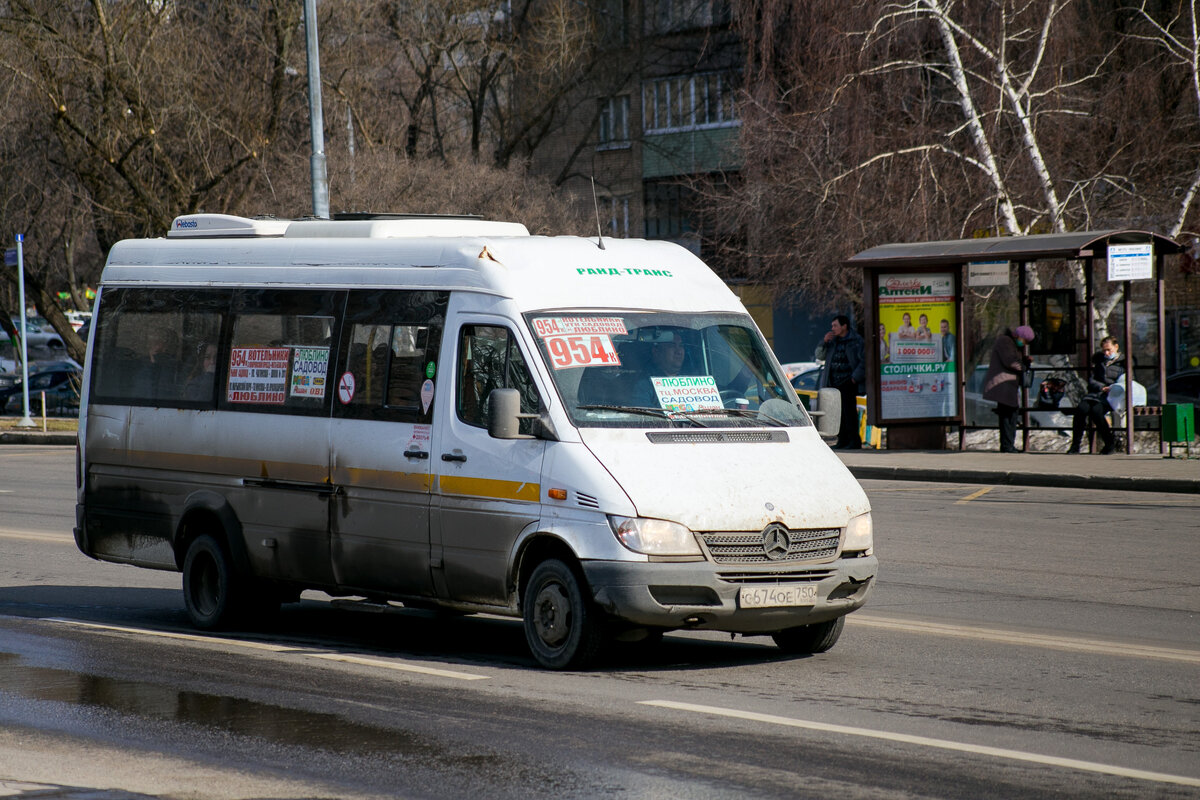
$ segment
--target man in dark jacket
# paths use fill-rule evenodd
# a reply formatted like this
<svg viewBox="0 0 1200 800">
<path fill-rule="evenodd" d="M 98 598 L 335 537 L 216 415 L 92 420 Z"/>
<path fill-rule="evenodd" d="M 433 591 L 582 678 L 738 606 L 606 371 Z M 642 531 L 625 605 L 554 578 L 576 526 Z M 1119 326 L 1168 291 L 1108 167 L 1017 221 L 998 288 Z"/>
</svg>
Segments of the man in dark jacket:
<svg viewBox="0 0 1200 800">
<path fill-rule="evenodd" d="M 1103 444 L 1100 454 L 1111 454 L 1114 449 L 1114 436 L 1107 419 L 1108 406 L 1107 395 L 1111 388 L 1125 372 L 1125 364 L 1116 339 L 1110 336 L 1101 341 L 1101 349 L 1092 356 L 1088 382 L 1088 393 L 1079 401 L 1073 420 L 1073 434 L 1068 453 L 1076 454 L 1080 452 L 1082 436 L 1088 421 L 1092 421 L 1100 434 Z"/>
<path fill-rule="evenodd" d="M 831 323 L 831 331 L 826 333 L 822 342 L 816 347 L 815 359 L 825 361 L 824 384 L 839 391 L 841 398 L 841 413 L 837 440 L 833 449 L 861 449 L 862 445 L 857 416 L 857 403 L 858 387 L 865 381 L 865 351 L 863 338 L 851 329 L 849 317 L 839 314 Z"/>
</svg>

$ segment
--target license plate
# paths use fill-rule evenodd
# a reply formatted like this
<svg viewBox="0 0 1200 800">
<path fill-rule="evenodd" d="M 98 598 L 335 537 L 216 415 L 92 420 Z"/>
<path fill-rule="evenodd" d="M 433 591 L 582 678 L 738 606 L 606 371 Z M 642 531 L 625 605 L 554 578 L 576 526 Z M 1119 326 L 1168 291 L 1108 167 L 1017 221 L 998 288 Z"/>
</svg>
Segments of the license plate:
<svg viewBox="0 0 1200 800">
<path fill-rule="evenodd" d="M 814 605 L 817 599 L 817 584 L 795 585 L 745 586 L 739 589 L 739 608 L 753 608 L 799 606 Z"/>
</svg>

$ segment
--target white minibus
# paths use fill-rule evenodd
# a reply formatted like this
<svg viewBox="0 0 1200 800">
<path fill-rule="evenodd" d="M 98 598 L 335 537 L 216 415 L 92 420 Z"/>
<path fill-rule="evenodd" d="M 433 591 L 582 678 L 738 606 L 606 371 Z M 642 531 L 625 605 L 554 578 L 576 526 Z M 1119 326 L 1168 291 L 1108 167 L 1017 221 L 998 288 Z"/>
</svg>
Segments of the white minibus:
<svg viewBox="0 0 1200 800">
<path fill-rule="evenodd" d="M 847 614 L 863 605 L 877 572 L 869 503 L 860 486 L 822 440 L 761 334 L 733 292 L 700 260 L 678 245 L 657 241 L 531 236 L 521 224 L 467 218 L 378 215 L 294 221 L 198 213 L 176 218 L 166 238 L 121 241 L 112 248 L 103 273 L 89 343 L 80 418 L 76 542 L 83 553 L 101 560 L 181 572 L 187 615 L 202 630 L 259 624 L 307 590 L 378 603 L 520 617 L 533 658 L 547 669 L 583 668 L 601 654 L 609 641 L 651 638 L 680 629 L 769 636 L 786 652 L 821 653 L 836 642 Z"/>
</svg>

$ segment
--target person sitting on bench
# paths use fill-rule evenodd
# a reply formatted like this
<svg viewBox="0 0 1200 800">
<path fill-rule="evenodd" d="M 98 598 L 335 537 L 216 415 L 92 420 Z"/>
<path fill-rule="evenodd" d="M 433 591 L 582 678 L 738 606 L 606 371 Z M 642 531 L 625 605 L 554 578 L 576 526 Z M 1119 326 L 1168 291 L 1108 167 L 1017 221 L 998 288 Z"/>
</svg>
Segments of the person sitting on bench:
<svg viewBox="0 0 1200 800">
<path fill-rule="evenodd" d="M 1100 434 L 1103 444 L 1100 454 L 1111 454 L 1114 449 L 1114 436 L 1107 418 L 1108 406 L 1107 395 L 1111 387 L 1125 372 L 1124 358 L 1120 352 L 1117 340 L 1109 335 L 1101 341 L 1100 350 L 1092 356 L 1088 384 L 1088 392 L 1077 405 L 1073 421 L 1072 441 L 1067 453 L 1079 454 L 1083 434 L 1088 422 L 1093 422 Z"/>
</svg>

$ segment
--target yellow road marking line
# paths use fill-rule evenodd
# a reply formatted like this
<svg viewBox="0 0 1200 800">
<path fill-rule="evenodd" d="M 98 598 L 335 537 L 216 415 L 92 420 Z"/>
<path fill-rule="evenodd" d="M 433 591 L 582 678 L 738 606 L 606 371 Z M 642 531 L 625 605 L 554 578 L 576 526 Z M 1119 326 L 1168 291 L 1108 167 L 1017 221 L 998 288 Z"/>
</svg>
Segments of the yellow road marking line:
<svg viewBox="0 0 1200 800">
<path fill-rule="evenodd" d="M 435 668 L 394 660 L 330 652 L 314 652 L 312 648 L 241 640 L 218 637 L 87 622 L 65 618 L 47 618 L 46 621 L 86 628 L 138 635 L 212 644 L 220 644 L 249 649 L 294 654 L 319 659 L 374 667 L 396 671 L 422 674 L 461 680 L 477 680 L 486 679 L 490 676 Z"/>
<path fill-rule="evenodd" d="M 0 538 L 48 542 L 53 542 L 63 544 L 74 544 L 74 539 L 72 535 L 68 534 L 60 534 L 38 533 L 22 531 L 18 531 L 10 529 L 0 529 Z"/>
<path fill-rule="evenodd" d="M 1158 659 L 1200 664 L 1200 651 L 1123 643 L 1111 641 L 1032 633 L 1024 631 L 1011 631 L 971 626 L 898 619 L 891 619 L 859 614 L 852 614 L 847 617 L 848 624 L 959 638 L 963 638 L 1077 652 L 1101 653 L 1107 655 Z"/>
<path fill-rule="evenodd" d="M 964 504 L 981 496 L 991 491 L 996 487 L 990 486 L 981 489 L 955 502 L 955 504 Z"/>
<path fill-rule="evenodd" d="M 852 726 L 840 725 L 726 708 L 662 700 L 648 700 L 638 704 L 662 708 L 751 721 L 802 729 L 869 738 L 901 743 L 988 756 L 1043 765 L 1060 767 L 1155 782 L 1200 787 L 1200 778 L 1128 768 L 1101 763 L 934 738 Z"/>
</svg>

